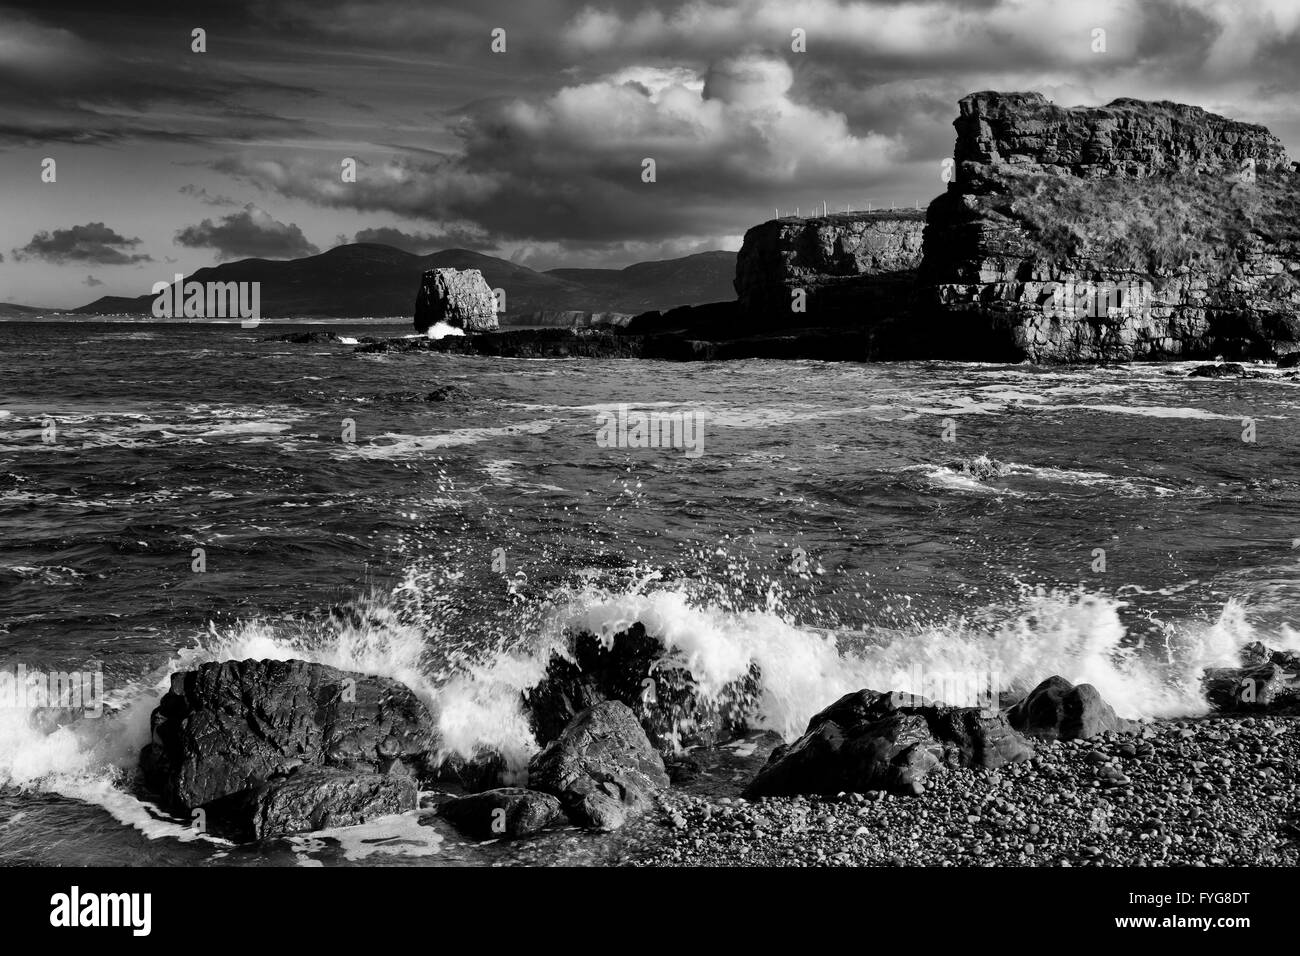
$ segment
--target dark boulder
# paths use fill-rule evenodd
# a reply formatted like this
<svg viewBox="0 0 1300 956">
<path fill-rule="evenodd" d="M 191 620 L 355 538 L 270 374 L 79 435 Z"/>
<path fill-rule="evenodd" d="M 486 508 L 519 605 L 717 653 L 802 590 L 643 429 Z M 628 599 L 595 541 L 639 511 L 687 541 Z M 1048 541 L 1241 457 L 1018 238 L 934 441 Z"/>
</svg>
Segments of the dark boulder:
<svg viewBox="0 0 1300 956">
<path fill-rule="evenodd" d="M 1074 685 L 1060 676 L 1052 676 L 1039 684 L 1022 700 L 1007 711 L 1007 719 L 1014 728 L 1030 736 L 1045 739 L 1063 739 L 1089 738 L 1105 732 L 1121 732 L 1134 730 L 1135 723 L 1117 717 L 1114 711 L 1104 700 L 1096 688 L 1089 684 Z"/>
<path fill-rule="evenodd" d="M 550 794 L 522 788 L 501 788 L 462 797 L 454 797 L 440 805 L 439 813 L 467 835 L 475 839 L 516 838 L 531 836 L 549 827 L 568 822 L 564 810 L 558 798 Z"/>
<path fill-rule="evenodd" d="M 177 673 L 151 718 L 152 739 L 140 755 L 144 781 L 169 809 L 188 815 L 194 808 L 204 808 L 212 825 L 227 813 L 244 818 L 246 801 L 265 785 L 297 773 L 299 777 L 286 793 L 310 806 L 303 790 L 318 781 L 327 790 L 320 797 L 332 819 L 344 818 L 346 793 L 359 795 L 355 813 L 370 813 L 371 798 L 366 787 L 323 776 L 300 776 L 308 769 L 327 768 L 353 775 L 394 775 L 423 772 L 436 743 L 433 719 L 425 705 L 404 685 L 389 679 L 345 672 L 327 666 L 298 660 L 266 661 L 245 660 L 203 664 L 195 670 Z M 274 801 L 282 799 L 271 794 L 263 799 Z"/>
<path fill-rule="evenodd" d="M 1206 698 L 1217 711 L 1225 713 L 1261 712 L 1283 714 L 1300 713 L 1300 653 L 1293 651 L 1273 651 L 1258 641 L 1244 646 L 1239 653 L 1241 667 L 1206 668 L 1202 680 Z"/>
<path fill-rule="evenodd" d="M 1280 369 L 1294 368 L 1300 366 L 1300 349 L 1281 356 L 1277 362 L 1277 367 Z"/>
<path fill-rule="evenodd" d="M 1246 370 L 1238 363 L 1227 363 L 1209 364 L 1198 366 L 1188 373 L 1188 377 L 1211 378 L 1241 378 L 1246 376 Z"/>
<path fill-rule="evenodd" d="M 777 748 L 744 793 L 746 798 L 884 790 L 906 795 L 922 793 L 926 776 L 936 769 L 962 767 L 995 768 L 1031 758 L 1034 749 L 995 712 L 971 707 L 950 707 L 905 694 L 887 694 L 865 689 L 846 695 L 812 718 L 804 735 L 790 745 Z"/>
<path fill-rule="evenodd" d="M 606 831 L 617 829 L 630 817 L 654 807 L 654 794 L 670 785 L 662 757 L 650 743 L 632 711 L 619 701 L 603 701 L 577 715 L 561 735 L 533 757 L 529 765 L 529 787 L 557 796 L 572 819 L 580 825 Z"/>
<path fill-rule="evenodd" d="M 396 814 L 415 809 L 417 802 L 417 786 L 414 777 L 397 774 L 356 773 L 325 767 L 303 768 L 285 777 L 274 779 L 232 803 L 232 810 L 216 821 L 216 830 L 226 829 L 237 838 L 259 840 L 297 833 L 356 825 L 381 816 Z"/>
<path fill-rule="evenodd" d="M 586 631 L 569 635 L 569 658 L 553 655 L 542 680 L 525 694 L 525 708 L 538 742 L 544 745 L 557 738 L 577 713 L 605 700 L 619 700 L 633 711 L 652 743 L 663 751 L 685 744 L 710 744 L 746 730 L 746 717 L 759 692 L 759 674 L 755 664 L 746 676 L 723 688 L 717 699 L 705 699 L 699 692 L 697 682 L 680 658 L 672 654 L 638 622 L 607 641 Z"/>
</svg>

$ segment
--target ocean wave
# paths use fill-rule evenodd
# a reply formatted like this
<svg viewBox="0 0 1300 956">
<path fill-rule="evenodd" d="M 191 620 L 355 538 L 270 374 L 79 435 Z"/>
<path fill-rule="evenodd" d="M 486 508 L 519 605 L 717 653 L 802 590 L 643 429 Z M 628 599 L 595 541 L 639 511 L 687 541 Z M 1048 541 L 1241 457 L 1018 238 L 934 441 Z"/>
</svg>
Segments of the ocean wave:
<svg viewBox="0 0 1300 956">
<path fill-rule="evenodd" d="M 374 441 L 384 441 L 384 444 L 358 444 L 346 446 L 347 450 L 336 452 L 335 457 L 342 458 L 354 456 L 377 459 L 390 458 L 417 457 L 428 451 L 452 447 L 477 444 L 497 438 L 543 434 L 564 422 L 557 419 L 547 419 L 500 426 L 470 427 L 432 435 L 419 435 L 388 433 L 378 436 Z"/>
<path fill-rule="evenodd" d="M 943 464 L 925 463 L 899 467 L 895 472 L 901 474 L 917 473 L 929 484 L 940 489 L 973 493 L 1033 497 L 1035 484 L 1070 485 L 1083 489 L 1103 489 L 1122 497 L 1170 497 L 1201 498 L 1213 496 L 1205 488 L 1193 485 L 1177 486 L 1152 478 L 1127 475 L 1114 475 L 1103 472 L 995 461 L 984 454 Z M 1059 490 L 1053 489 L 1042 494 L 1055 496 L 1060 494 Z"/>
<path fill-rule="evenodd" d="M 770 592 L 766 606 L 745 610 L 701 598 L 688 585 L 661 582 L 653 572 L 618 590 L 589 584 L 544 595 L 535 626 L 512 642 L 483 647 L 482 634 L 462 643 L 470 652 L 432 655 L 453 645 L 428 609 L 440 600 L 414 572 L 388 596 L 368 600 L 353 614 L 335 618 L 331 627 L 302 621 L 247 621 L 228 629 L 212 628 L 153 672 L 111 690 L 104 717 L 53 726 L 21 710 L 0 710 L 0 783 L 56 793 L 101 806 L 120 822 L 150 837 L 199 838 L 183 821 L 175 821 L 129 792 L 140 750 L 148 740 L 150 714 L 167 688 L 170 674 L 208 661 L 297 658 L 402 681 L 435 712 L 444 750 L 468 756 L 492 749 L 520 770 L 537 747 L 522 706 L 522 694 L 539 682 L 553 653 L 563 653 L 566 634 L 582 630 L 608 638 L 640 622 L 692 676 L 702 698 L 720 700 L 755 667 L 761 678 L 758 693 L 746 699 L 752 725 L 793 740 L 811 716 L 844 694 L 864 687 L 932 695 L 935 676 L 983 675 L 1013 698 L 1052 674 L 1095 685 L 1121 716 L 1135 718 L 1190 716 L 1207 711 L 1199 682 L 1203 667 L 1233 663 L 1241 646 L 1258 639 L 1274 647 L 1300 649 L 1300 636 L 1286 624 L 1269 630 L 1248 620 L 1245 603 L 1229 600 L 1214 619 L 1166 626 L 1148 647 L 1132 638 L 1120 616 L 1128 601 L 1089 591 L 1025 588 L 1014 602 L 982 608 L 946 621 L 898 628 L 824 628 L 804 625 L 783 609 L 778 595 Z"/>
<path fill-rule="evenodd" d="M 1240 422 L 1245 418 L 1280 418 L 1284 416 L 1265 416 L 1221 413 L 1199 408 L 1170 406 L 1142 405 L 1105 405 L 1063 404 L 1059 405 L 1046 406 L 1046 410 L 1078 410 L 1171 419 L 1206 420 L 1222 420 Z"/>
</svg>

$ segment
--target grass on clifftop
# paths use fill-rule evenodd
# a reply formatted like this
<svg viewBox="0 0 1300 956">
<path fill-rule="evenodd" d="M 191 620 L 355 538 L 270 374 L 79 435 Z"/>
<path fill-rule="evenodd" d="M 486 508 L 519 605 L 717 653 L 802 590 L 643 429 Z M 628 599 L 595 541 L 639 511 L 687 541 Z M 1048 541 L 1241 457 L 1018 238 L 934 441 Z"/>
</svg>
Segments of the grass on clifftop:
<svg viewBox="0 0 1300 956">
<path fill-rule="evenodd" d="M 1100 267 L 1156 275 L 1167 274 L 1180 266 L 1202 265 L 1230 275 L 1239 270 L 1236 254 L 1244 242 L 1255 236 L 1271 243 L 1300 240 L 1300 176 L 1292 172 L 1258 173 L 1255 184 L 1242 183 L 1238 177 L 1181 174 L 1143 178 L 1113 178 L 1089 180 L 1043 174 L 1005 171 L 1009 192 L 985 197 L 986 211 L 1020 221 L 1034 233 L 1044 260 L 1055 265 L 1077 257 L 1096 261 Z"/>
</svg>

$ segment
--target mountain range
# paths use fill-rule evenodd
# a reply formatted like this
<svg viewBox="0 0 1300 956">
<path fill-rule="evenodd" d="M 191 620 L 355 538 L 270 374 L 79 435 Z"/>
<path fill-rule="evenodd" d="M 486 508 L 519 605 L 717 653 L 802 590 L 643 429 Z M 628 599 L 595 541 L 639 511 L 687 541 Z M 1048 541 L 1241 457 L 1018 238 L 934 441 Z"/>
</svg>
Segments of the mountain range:
<svg viewBox="0 0 1300 956">
<path fill-rule="evenodd" d="M 736 298 L 733 286 L 736 253 L 716 250 L 670 260 L 638 263 L 623 269 L 556 269 L 540 272 L 504 260 L 463 249 L 451 249 L 422 256 L 378 243 L 345 244 L 317 255 L 290 260 L 247 259 L 197 270 L 186 279 L 199 282 L 261 282 L 261 316 L 269 318 L 301 316 L 346 318 L 411 315 L 422 274 L 432 268 L 479 269 L 492 289 L 505 289 L 506 320 L 520 321 L 539 311 L 641 312 Z M 153 295 L 133 297 L 106 296 L 70 312 L 77 314 L 151 314 Z"/>
</svg>

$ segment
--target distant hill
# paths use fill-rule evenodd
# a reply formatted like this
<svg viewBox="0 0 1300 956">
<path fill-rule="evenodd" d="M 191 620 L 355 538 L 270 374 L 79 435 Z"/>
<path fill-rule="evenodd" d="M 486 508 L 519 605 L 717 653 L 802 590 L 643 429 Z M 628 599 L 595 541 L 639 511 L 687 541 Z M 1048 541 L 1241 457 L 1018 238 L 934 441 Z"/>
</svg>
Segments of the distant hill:
<svg viewBox="0 0 1300 956">
<path fill-rule="evenodd" d="M 34 317 L 49 314 L 55 310 L 9 303 L 0 303 L 0 319 L 8 319 Z"/>
<path fill-rule="evenodd" d="M 675 259 L 638 263 L 620 270 L 563 268 L 548 270 L 545 275 L 576 283 L 592 291 L 608 295 L 619 300 L 618 311 L 641 312 L 654 309 L 663 310 L 677 306 L 732 300 L 736 295 L 733 284 L 736 266 L 736 252 L 710 251 Z"/>
<path fill-rule="evenodd" d="M 728 252 L 710 252 L 667 261 L 642 263 L 620 270 L 580 269 L 539 272 L 504 260 L 459 248 L 421 256 L 381 244 L 360 243 L 340 246 L 318 255 L 285 261 L 249 259 L 197 270 L 186 279 L 201 282 L 261 282 L 261 316 L 268 318 L 299 316 L 336 317 L 399 316 L 412 314 L 421 275 L 430 268 L 479 268 L 489 285 L 506 291 L 507 316 L 546 310 L 636 312 L 735 297 L 730 285 L 736 254 Z M 107 296 L 71 311 L 78 314 L 150 314 L 154 297 L 147 294 L 132 298 Z"/>
</svg>

